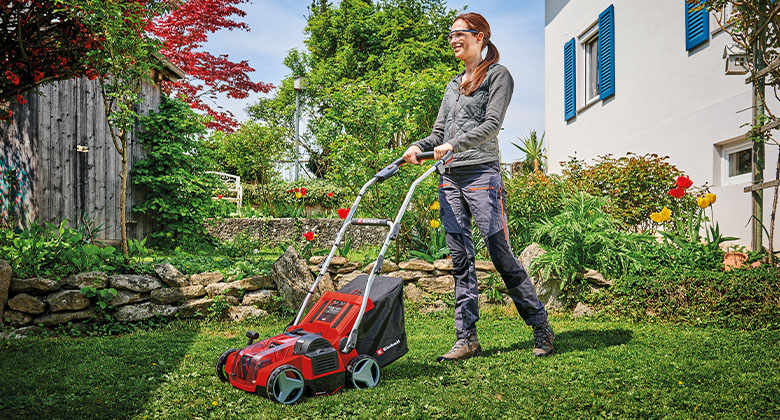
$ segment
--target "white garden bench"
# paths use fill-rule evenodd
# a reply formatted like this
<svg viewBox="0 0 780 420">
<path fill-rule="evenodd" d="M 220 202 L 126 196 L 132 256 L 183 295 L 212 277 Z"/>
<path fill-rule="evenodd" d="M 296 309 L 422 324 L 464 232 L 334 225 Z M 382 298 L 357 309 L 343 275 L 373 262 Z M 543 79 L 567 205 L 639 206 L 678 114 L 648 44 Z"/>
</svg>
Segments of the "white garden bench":
<svg viewBox="0 0 780 420">
<path fill-rule="evenodd" d="M 243 194 L 240 177 L 235 175 L 212 171 L 206 171 L 205 173 L 216 175 L 223 183 L 227 191 L 227 195 L 222 196 L 221 200 L 226 200 L 230 202 L 234 202 L 237 204 L 238 214 L 240 215 L 242 206 Z M 211 198 L 215 200 L 219 200 L 221 199 L 217 196 Z"/>
</svg>

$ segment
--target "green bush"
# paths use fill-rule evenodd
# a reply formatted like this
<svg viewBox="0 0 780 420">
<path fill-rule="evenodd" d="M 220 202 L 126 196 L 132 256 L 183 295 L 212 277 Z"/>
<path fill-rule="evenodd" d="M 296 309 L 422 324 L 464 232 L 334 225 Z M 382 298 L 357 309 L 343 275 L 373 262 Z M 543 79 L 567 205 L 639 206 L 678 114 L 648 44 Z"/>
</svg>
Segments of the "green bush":
<svg viewBox="0 0 780 420">
<path fill-rule="evenodd" d="M 191 246 L 210 239 L 206 231 L 205 220 L 225 211 L 226 204 L 211 200 L 214 192 L 222 186 L 215 177 L 203 173 L 211 167 L 207 151 L 200 140 L 206 132 L 201 118 L 190 109 L 188 105 L 178 100 L 163 98 L 159 112 L 140 118 L 144 130 L 139 134 L 148 156 L 136 164 L 133 173 L 133 184 L 145 187 L 144 201 L 133 209 L 151 218 L 154 222 L 155 232 L 150 235 L 155 245 L 164 247 Z"/>
<path fill-rule="evenodd" d="M 562 170 L 564 177 L 592 195 L 608 197 L 610 201 L 605 209 L 620 222 L 624 229 L 643 231 L 653 226 L 650 216 L 651 212 L 657 212 L 665 206 L 671 210 L 673 222 L 686 216 L 692 208 L 696 207 L 694 195 L 688 194 L 682 199 L 674 199 L 667 193 L 674 187 L 675 178 L 684 174 L 677 167 L 668 162 L 669 156 L 661 157 L 655 154 L 638 155 L 630 153 L 617 159 L 611 155 L 598 156 L 592 166 L 576 159 L 563 163 Z"/>
<path fill-rule="evenodd" d="M 507 190 L 507 198 L 506 202 L 508 225 L 512 246 L 515 251 L 519 253 L 532 242 L 532 233 L 534 226 L 543 220 L 551 218 L 560 212 L 563 194 L 573 189 L 572 184 L 565 179 L 557 175 L 546 175 L 540 172 L 516 174 L 504 184 Z"/>
<path fill-rule="evenodd" d="M 122 254 L 112 247 L 102 247 L 87 242 L 83 233 L 67 226 L 68 221 L 62 221 L 59 226 L 50 224 L 33 224 L 28 228 L 17 233 L 9 229 L 0 229 L 0 258 L 8 261 L 16 277 L 25 278 L 41 276 L 59 278 L 80 272 L 97 270 L 109 272 L 126 268 Z"/>
<path fill-rule="evenodd" d="M 332 182 L 320 179 L 303 180 L 296 182 L 273 181 L 263 184 L 244 184 L 244 201 L 260 211 L 263 216 L 270 217 L 284 217 L 305 216 L 303 209 L 306 205 L 311 206 L 319 206 L 321 216 L 336 217 L 336 213 L 331 211 L 340 207 L 349 207 L 354 199 L 350 189 Z M 306 188 L 306 196 L 296 199 L 295 188 Z"/>
<path fill-rule="evenodd" d="M 283 157 L 283 153 L 291 147 L 286 141 L 285 132 L 283 128 L 268 126 L 254 121 L 250 121 L 243 124 L 239 130 L 232 133 L 214 132 L 210 140 L 210 147 L 214 150 L 216 159 L 222 171 L 240 176 L 243 180 L 264 183 L 276 178 L 278 174 L 274 165 L 274 160 Z"/>
<path fill-rule="evenodd" d="M 667 322 L 681 322 L 699 325 L 714 325 L 735 328 L 755 329 L 760 328 L 780 330 L 780 269 L 759 267 L 754 269 L 740 269 L 724 272 L 708 269 L 667 269 L 653 273 L 627 276 L 618 279 L 611 288 L 590 295 L 586 300 L 606 314 L 641 321 L 657 319 Z"/>
</svg>

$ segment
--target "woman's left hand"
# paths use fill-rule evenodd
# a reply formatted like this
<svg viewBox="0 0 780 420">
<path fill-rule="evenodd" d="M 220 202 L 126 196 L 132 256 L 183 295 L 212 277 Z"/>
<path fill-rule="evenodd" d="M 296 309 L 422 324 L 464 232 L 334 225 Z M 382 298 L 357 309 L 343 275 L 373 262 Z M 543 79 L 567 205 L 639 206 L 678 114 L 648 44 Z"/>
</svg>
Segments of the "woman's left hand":
<svg viewBox="0 0 780 420">
<path fill-rule="evenodd" d="M 443 158 L 448 151 L 453 151 L 453 146 L 449 143 L 445 143 L 443 144 L 438 146 L 433 149 L 434 153 L 434 159 L 437 160 Z"/>
</svg>

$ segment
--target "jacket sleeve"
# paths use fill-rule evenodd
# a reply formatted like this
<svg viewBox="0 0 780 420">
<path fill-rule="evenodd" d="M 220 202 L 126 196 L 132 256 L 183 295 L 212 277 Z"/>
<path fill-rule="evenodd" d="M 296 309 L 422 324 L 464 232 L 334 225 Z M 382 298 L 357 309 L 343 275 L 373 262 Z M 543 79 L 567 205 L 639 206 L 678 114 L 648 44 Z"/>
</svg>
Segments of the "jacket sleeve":
<svg viewBox="0 0 780 420">
<path fill-rule="evenodd" d="M 478 146 L 484 142 L 497 136 L 501 128 L 506 112 L 508 106 L 511 100 L 514 85 L 512 76 L 506 68 L 502 66 L 498 66 L 490 76 L 491 77 L 488 101 L 486 107 L 485 120 L 478 126 L 448 141 L 453 147 L 453 151 L 456 153 L 468 150 Z"/>
<path fill-rule="evenodd" d="M 435 122 L 433 126 L 432 132 L 429 136 L 411 144 L 418 146 L 423 152 L 427 151 L 431 151 L 437 146 L 443 143 L 445 119 L 444 103 L 444 99 L 443 99 Z"/>
</svg>

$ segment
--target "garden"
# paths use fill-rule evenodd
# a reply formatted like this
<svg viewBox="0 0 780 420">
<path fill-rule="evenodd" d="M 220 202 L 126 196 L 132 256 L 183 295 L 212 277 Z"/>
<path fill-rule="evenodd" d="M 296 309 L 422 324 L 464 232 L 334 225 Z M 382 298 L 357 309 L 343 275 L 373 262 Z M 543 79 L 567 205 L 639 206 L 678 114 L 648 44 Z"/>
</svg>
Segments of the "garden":
<svg viewBox="0 0 780 420">
<path fill-rule="evenodd" d="M 144 201 L 131 210 L 155 228 L 148 235 L 113 245 L 99 238 L 106 226 L 92 216 L 49 223 L 18 224 L 11 206 L 0 221 L 0 413 L 3 419 L 50 418 L 345 418 L 780 418 L 780 271 L 770 250 L 749 251 L 722 234 L 714 218 L 719 202 L 704 180 L 692 179 L 667 156 L 652 154 L 604 155 L 588 161 L 570 158 L 560 174 L 547 174 L 542 135 L 532 132 L 515 144 L 527 159 L 502 173 L 507 195 L 508 237 L 550 314 L 556 335 L 554 356 L 534 359 L 532 333 L 519 316 L 475 226 L 473 233 L 480 293 L 480 334 L 484 356 L 455 363 L 436 363 L 436 357 L 447 350 L 455 337 L 452 265 L 439 214 L 438 179 L 429 176 L 418 186 L 395 240 L 389 245 L 381 273 L 402 280 L 409 353 L 381 370 L 381 381 L 376 388 L 347 390 L 286 406 L 221 383 L 214 368 L 222 351 L 246 347 L 248 330 L 267 338 L 285 332 L 317 274 L 322 276 L 315 298 L 372 271 L 387 228 L 350 225 L 326 271 L 322 266 L 340 227 L 353 209 L 355 218 L 393 219 L 411 184 L 430 164 L 404 166 L 397 175 L 368 190 L 357 209 L 351 207 L 362 185 L 401 154 L 412 140 L 427 136 L 438 112 L 441 90 L 459 68 L 445 41 L 429 34 L 445 33 L 456 13 L 438 1 L 366 2 L 344 0 L 338 5 L 313 1 L 306 23 L 306 51 L 291 50 L 284 62 L 291 72 L 273 92 L 249 108 L 250 120 L 230 130 L 212 126 L 226 120 L 197 114 L 184 96 L 162 95 L 158 111 L 134 116 L 145 155 L 126 174 L 131 187 L 144 189 Z M 284 178 L 277 161 L 293 159 L 301 146 L 309 157 L 302 171 L 313 175 L 291 181 Z M 213 172 L 240 176 L 243 196 L 239 204 L 231 190 Z M 303 137 L 294 135 L 296 94 L 308 119 Z M 296 93 L 295 78 L 302 75 L 318 88 Z M 6 188 L 2 203 L 15 203 L 14 188 Z M 17 183 L 9 171 L 5 186 Z"/>
</svg>

